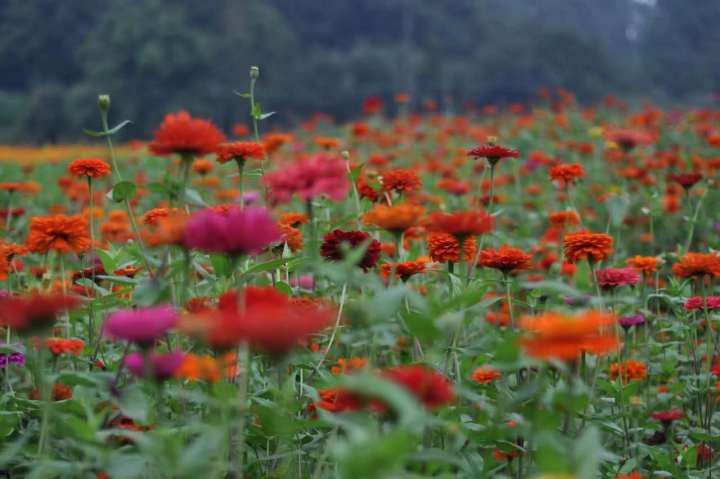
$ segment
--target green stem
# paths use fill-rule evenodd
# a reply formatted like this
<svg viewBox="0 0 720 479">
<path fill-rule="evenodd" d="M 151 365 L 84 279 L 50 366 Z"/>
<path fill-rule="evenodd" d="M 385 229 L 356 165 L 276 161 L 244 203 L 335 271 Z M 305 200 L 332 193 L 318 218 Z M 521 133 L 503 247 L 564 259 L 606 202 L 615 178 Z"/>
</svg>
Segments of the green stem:
<svg viewBox="0 0 720 479">
<path fill-rule="evenodd" d="M 236 157 L 235 160 L 238 166 L 239 178 L 240 205 L 244 209 L 244 201 L 245 203 L 244 194 L 244 174 L 245 160 L 241 157 Z"/>
</svg>

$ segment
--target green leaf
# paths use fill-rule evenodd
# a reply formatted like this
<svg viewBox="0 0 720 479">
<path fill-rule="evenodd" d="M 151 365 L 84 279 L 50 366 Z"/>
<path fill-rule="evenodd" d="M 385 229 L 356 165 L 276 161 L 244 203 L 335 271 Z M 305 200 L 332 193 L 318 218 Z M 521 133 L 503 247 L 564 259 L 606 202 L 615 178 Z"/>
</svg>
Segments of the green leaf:
<svg viewBox="0 0 720 479">
<path fill-rule="evenodd" d="M 337 452 L 341 477 L 351 479 L 374 478 L 390 477 L 391 473 L 403 464 L 407 456 L 417 447 L 418 441 L 414 435 L 403 429 L 397 429 L 382 437 L 367 437 L 360 441 L 343 442 L 338 445 Z"/>
<path fill-rule="evenodd" d="M 134 384 L 125 389 L 119 400 L 119 407 L 123 414 L 131 418 L 145 423 L 149 417 L 149 412 L 151 405 L 151 401 L 138 384 Z"/>
<path fill-rule="evenodd" d="M 128 125 L 132 123 L 130 120 L 125 120 L 114 127 L 106 131 L 96 131 L 88 129 L 83 129 L 83 132 L 89 136 L 96 137 L 100 137 L 111 136 L 115 134 Z"/>
<path fill-rule="evenodd" d="M 200 194 L 197 190 L 187 188 L 184 192 L 185 201 L 189 204 L 194 206 L 205 207 L 209 206 L 202 198 Z"/>
<path fill-rule="evenodd" d="M 261 121 L 266 119 L 276 114 L 276 112 L 275 111 L 271 111 L 273 112 L 264 113 L 259 116 L 258 119 L 259 120 Z"/>
<path fill-rule="evenodd" d="M 99 249 L 95 249 L 95 253 L 99 258 L 102 264 L 105 271 L 109 273 L 117 270 L 118 266 L 117 262 L 114 257 L 110 255 L 107 251 Z"/>
<path fill-rule="evenodd" d="M 225 277 L 229 277 L 232 273 L 233 267 L 231 259 L 225 254 L 218 253 L 220 254 L 210 254 L 210 262 L 212 266 L 214 271 L 217 275 Z"/>
<path fill-rule="evenodd" d="M 240 97 L 248 99 L 252 97 L 251 96 L 250 93 L 241 93 L 237 91 L 234 91 L 235 94 Z"/>
<path fill-rule="evenodd" d="M 111 195 L 111 199 L 116 202 L 120 202 L 132 199 L 135 195 L 136 191 L 136 185 L 129 181 L 121 181 L 115 185 L 109 194 Z"/>
</svg>

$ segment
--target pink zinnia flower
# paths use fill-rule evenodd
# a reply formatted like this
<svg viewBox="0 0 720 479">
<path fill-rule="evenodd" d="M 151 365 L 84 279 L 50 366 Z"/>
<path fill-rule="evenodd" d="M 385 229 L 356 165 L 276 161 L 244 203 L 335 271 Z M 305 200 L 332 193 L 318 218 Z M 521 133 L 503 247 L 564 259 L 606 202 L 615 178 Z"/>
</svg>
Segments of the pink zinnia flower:
<svg viewBox="0 0 720 479">
<path fill-rule="evenodd" d="M 208 252 L 222 252 L 234 255 L 245 254 L 256 254 L 274 242 L 280 241 L 282 236 L 276 223 L 265 208 L 256 207 L 232 208 L 223 213 L 208 209 L 202 210 L 194 214 L 187 223 L 185 245 L 189 248 L 199 249 Z"/>
<path fill-rule="evenodd" d="M 134 342 L 146 346 L 150 345 L 175 325 L 178 319 L 178 314 L 172 306 L 165 305 L 115 311 L 109 316 L 104 326 L 104 334 L 112 338 Z"/>
<path fill-rule="evenodd" d="M 293 195 L 297 195 L 302 201 L 324 195 L 336 201 L 344 199 L 349 189 L 346 164 L 342 159 L 321 154 L 302 159 L 282 169 L 266 174 L 263 179 L 263 183 L 269 187 L 269 198 L 274 204 L 286 203 L 291 201 Z"/>
<path fill-rule="evenodd" d="M 611 268 L 601 269 L 596 271 L 596 278 L 600 286 L 604 288 L 612 288 L 618 286 L 634 285 L 639 282 L 640 276 L 634 268 L 630 267 L 623 268 Z"/>
<path fill-rule="evenodd" d="M 156 380 L 162 381 L 170 378 L 181 365 L 185 356 L 182 351 L 173 351 L 166 353 L 154 353 L 150 355 L 152 364 L 151 373 Z M 139 377 L 146 377 L 145 356 L 140 353 L 133 353 L 125 356 L 124 363 L 133 375 Z"/>
<path fill-rule="evenodd" d="M 694 310 L 705 310 L 705 304 L 702 297 L 697 296 L 688 298 L 684 306 L 685 309 L 689 311 Z M 720 296 L 707 296 L 707 308 L 710 310 L 715 310 L 720 309 Z"/>
</svg>

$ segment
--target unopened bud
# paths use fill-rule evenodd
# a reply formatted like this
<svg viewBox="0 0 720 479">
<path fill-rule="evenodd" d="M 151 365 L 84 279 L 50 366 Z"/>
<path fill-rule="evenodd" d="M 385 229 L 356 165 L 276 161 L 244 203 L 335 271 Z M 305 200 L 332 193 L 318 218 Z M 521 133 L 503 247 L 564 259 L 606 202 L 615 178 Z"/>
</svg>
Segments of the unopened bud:
<svg viewBox="0 0 720 479">
<path fill-rule="evenodd" d="M 342 158 L 346 160 L 349 160 L 350 156 L 350 154 L 348 150 L 342 150 L 341 153 L 340 152 Z"/>
<path fill-rule="evenodd" d="M 111 103 L 110 95 L 106 94 L 102 94 L 98 96 L 98 105 L 100 109 L 104 111 L 108 111 L 110 107 Z"/>
<path fill-rule="evenodd" d="M 488 136 L 487 139 L 487 143 L 490 145 L 496 145 L 498 140 L 496 136 Z"/>
<path fill-rule="evenodd" d="M 251 66 L 250 69 L 250 78 L 252 79 L 256 79 L 258 78 L 260 73 L 259 68 L 258 66 Z"/>
</svg>

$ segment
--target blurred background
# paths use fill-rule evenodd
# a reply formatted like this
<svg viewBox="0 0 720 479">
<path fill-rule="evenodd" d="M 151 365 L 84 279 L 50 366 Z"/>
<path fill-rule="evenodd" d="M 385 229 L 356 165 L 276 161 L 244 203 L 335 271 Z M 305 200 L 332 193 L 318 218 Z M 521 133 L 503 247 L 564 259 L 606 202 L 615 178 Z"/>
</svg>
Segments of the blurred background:
<svg viewBox="0 0 720 479">
<path fill-rule="evenodd" d="M 247 122 L 247 101 L 232 93 L 247 90 L 249 64 L 261 66 L 257 95 L 265 111 L 277 111 L 270 124 L 286 126 L 321 111 L 342 120 L 359 114 L 364 97 L 378 95 L 391 103 L 396 92 L 408 93 L 414 107 L 431 98 L 447 111 L 461 112 L 469 105 L 504 105 L 535 100 L 540 87 L 569 89 L 585 104 L 611 93 L 630 101 L 650 100 L 662 104 L 711 104 L 720 88 L 720 0 L 1 0 L 0 13 L 0 142 L 41 143 L 82 140 L 82 127 L 98 129 L 97 93 L 112 94 L 112 122 L 129 119 L 135 123 L 123 133 L 123 138 L 148 138 L 166 112 L 187 108 L 192 114 L 211 118 L 227 130 L 235 122 Z"/>
</svg>

